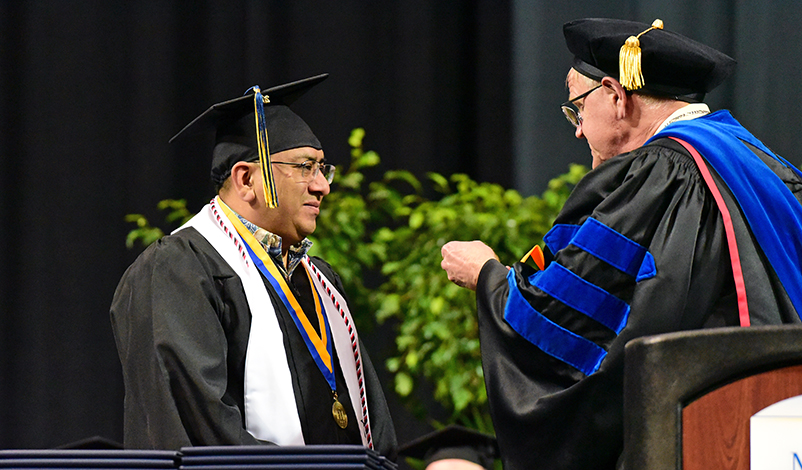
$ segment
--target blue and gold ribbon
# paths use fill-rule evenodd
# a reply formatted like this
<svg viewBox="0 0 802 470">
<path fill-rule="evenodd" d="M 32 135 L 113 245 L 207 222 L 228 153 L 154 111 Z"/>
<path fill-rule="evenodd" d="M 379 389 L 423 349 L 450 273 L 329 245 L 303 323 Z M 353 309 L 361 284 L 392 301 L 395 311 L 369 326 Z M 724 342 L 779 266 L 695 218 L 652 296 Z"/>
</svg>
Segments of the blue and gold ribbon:
<svg viewBox="0 0 802 470">
<path fill-rule="evenodd" d="M 309 351 L 330 386 L 332 391 L 336 393 L 336 383 L 333 368 L 332 342 L 328 339 L 332 337 L 324 306 L 308 271 L 304 268 L 309 280 L 313 295 L 314 302 L 320 333 L 317 333 L 276 265 L 256 239 L 231 210 L 224 204 L 219 204 L 222 210 L 239 234 L 254 263 L 260 271 L 269 281 L 289 312 L 306 344 Z"/>
</svg>

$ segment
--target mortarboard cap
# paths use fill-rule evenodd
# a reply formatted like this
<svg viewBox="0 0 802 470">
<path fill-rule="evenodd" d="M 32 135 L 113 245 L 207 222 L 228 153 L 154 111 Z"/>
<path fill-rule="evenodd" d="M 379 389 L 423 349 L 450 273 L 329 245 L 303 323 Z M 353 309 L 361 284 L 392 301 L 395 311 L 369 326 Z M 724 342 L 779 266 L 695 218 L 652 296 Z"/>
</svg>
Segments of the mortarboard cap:
<svg viewBox="0 0 802 470">
<path fill-rule="evenodd" d="M 268 163 L 270 154 L 301 147 L 311 147 L 319 150 L 323 148 L 310 128 L 289 106 L 311 88 L 327 78 L 329 74 L 323 74 L 261 90 L 256 86 L 251 88 L 243 96 L 213 105 L 192 121 L 170 139 L 170 143 L 204 132 L 215 131 L 215 145 L 212 157 L 211 178 L 214 183 L 221 184 L 230 174 L 231 169 L 237 162 L 259 160 L 262 166 L 263 177 L 268 205 L 276 198 L 272 185 L 272 172 Z"/>
<path fill-rule="evenodd" d="M 433 461 L 452 458 L 468 460 L 489 469 L 493 468 L 494 459 L 499 456 L 498 444 L 494 436 L 486 434 L 458 425 L 449 425 L 444 428 L 417 438 L 401 446 L 399 450 L 399 455 L 426 461 L 427 465 Z"/>
<path fill-rule="evenodd" d="M 687 101 L 703 101 L 705 93 L 711 91 L 730 75 L 735 65 L 735 60 L 721 52 L 673 32 L 664 30 L 661 20 L 657 20 L 651 25 L 631 21 L 600 18 L 574 20 L 565 24 L 563 30 L 568 49 L 574 54 L 574 69 L 592 79 L 599 80 L 606 76 L 616 77 L 626 89 L 667 96 Z"/>
</svg>

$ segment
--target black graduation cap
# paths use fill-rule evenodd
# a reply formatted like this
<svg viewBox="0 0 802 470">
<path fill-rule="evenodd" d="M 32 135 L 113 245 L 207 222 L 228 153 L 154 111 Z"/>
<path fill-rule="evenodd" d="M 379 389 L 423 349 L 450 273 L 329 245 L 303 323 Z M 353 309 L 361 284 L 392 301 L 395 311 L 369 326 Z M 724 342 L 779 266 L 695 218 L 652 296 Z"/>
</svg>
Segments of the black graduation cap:
<svg viewBox="0 0 802 470">
<path fill-rule="evenodd" d="M 311 88 L 327 78 L 328 73 L 315 76 L 262 90 L 257 86 L 252 87 L 243 96 L 213 105 L 187 125 L 169 140 L 172 142 L 215 129 L 215 145 L 212 157 L 211 178 L 214 183 L 221 184 L 229 175 L 234 164 L 240 161 L 261 161 L 267 204 L 273 208 L 277 204 L 269 162 L 270 154 L 301 147 L 311 147 L 319 150 L 323 148 L 310 128 L 289 106 Z"/>
<path fill-rule="evenodd" d="M 451 458 L 457 458 L 467 460 L 478 464 L 488 469 L 493 469 L 494 459 L 499 456 L 498 444 L 494 436 L 486 434 L 458 425 L 448 425 L 442 429 L 432 432 L 409 442 L 399 448 L 399 455 L 426 461 L 427 465 L 433 461 Z"/>
<path fill-rule="evenodd" d="M 663 29 L 662 21 L 656 20 L 652 25 L 631 21 L 601 18 L 591 18 L 572 21 L 565 24 L 563 30 L 568 49 L 574 54 L 574 68 L 579 72 L 595 80 L 600 80 L 607 75 L 616 78 L 627 90 L 664 95 L 687 101 L 702 101 L 705 94 L 720 84 L 734 70 L 735 60 L 721 52 L 676 33 Z"/>
</svg>

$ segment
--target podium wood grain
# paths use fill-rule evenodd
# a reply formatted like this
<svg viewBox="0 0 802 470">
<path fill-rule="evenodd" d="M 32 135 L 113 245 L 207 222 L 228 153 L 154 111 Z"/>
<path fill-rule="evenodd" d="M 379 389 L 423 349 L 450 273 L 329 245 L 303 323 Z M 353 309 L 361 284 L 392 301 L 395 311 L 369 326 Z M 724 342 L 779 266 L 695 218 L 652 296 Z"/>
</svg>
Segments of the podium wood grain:
<svg viewBox="0 0 802 470">
<path fill-rule="evenodd" d="M 796 365 L 749 376 L 723 386 L 707 393 L 685 406 L 682 411 L 682 461 L 684 470 L 748 470 L 750 466 L 750 437 L 749 433 L 750 417 L 761 410 L 775 403 L 794 396 L 802 395 L 802 365 Z"/>
</svg>

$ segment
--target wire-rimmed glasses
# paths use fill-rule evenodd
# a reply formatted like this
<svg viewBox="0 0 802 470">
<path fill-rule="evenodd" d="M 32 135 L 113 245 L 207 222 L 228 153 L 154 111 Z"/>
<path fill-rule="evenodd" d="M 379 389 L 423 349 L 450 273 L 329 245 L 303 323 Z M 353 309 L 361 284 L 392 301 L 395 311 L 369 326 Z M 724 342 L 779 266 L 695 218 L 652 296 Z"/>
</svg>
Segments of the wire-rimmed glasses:
<svg viewBox="0 0 802 470">
<path fill-rule="evenodd" d="M 271 161 L 272 164 L 278 164 L 291 166 L 301 171 L 301 177 L 307 181 L 312 181 L 317 177 L 319 173 L 322 173 L 327 182 L 330 184 L 332 183 L 336 168 L 334 165 L 313 160 L 308 160 L 300 163 L 290 162 Z"/>
<path fill-rule="evenodd" d="M 589 94 L 602 86 L 601 83 L 586 92 L 574 98 L 567 101 L 561 105 L 561 109 L 567 120 L 577 129 L 582 122 L 582 117 L 579 110 L 574 103 L 575 102 L 588 96 Z"/>
</svg>

